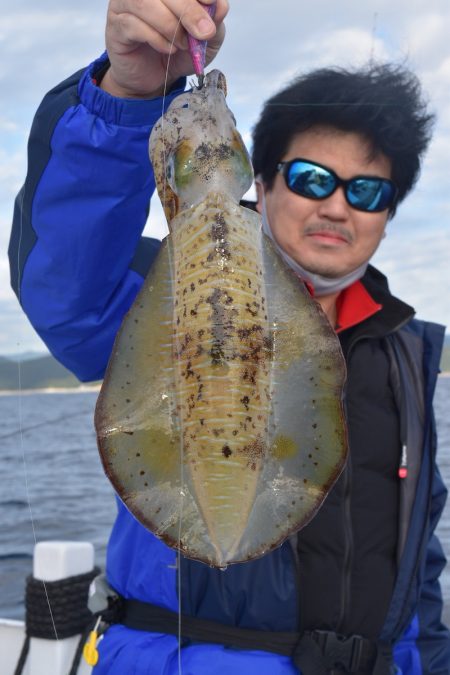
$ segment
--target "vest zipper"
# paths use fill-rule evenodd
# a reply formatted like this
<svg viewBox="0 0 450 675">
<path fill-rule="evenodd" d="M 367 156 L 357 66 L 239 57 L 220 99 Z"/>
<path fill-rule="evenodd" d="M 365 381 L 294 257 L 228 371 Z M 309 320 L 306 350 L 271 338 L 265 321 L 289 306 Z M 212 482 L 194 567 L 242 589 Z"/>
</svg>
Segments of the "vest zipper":
<svg viewBox="0 0 450 675">
<path fill-rule="evenodd" d="M 341 602 L 340 613 L 336 628 L 337 633 L 345 633 L 344 627 L 350 609 L 351 591 L 351 582 L 354 547 L 353 529 L 351 516 L 352 478 L 352 465 L 350 453 L 349 453 L 344 476 L 345 480 L 344 491 L 343 518 L 345 547 L 343 569 L 342 569 L 341 592 Z"/>
<path fill-rule="evenodd" d="M 297 616 L 297 630 L 301 633 L 303 632 L 301 610 L 300 576 L 300 564 L 298 551 L 297 546 L 297 538 L 298 534 L 289 536 L 289 544 L 291 552 L 293 558 L 294 568 L 294 573 L 296 592 Z"/>
</svg>

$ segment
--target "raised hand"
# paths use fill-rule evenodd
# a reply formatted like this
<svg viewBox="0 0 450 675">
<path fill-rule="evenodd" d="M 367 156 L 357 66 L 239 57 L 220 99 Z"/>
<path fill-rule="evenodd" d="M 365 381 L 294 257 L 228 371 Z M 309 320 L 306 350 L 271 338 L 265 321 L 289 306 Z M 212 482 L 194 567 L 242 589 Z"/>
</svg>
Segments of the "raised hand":
<svg viewBox="0 0 450 675">
<path fill-rule="evenodd" d="M 100 85 L 106 91 L 115 96 L 133 98 L 150 98 L 162 94 L 166 83 L 168 87 L 180 77 L 193 73 L 192 62 L 188 51 L 187 32 L 199 39 L 208 39 L 207 64 L 211 61 L 219 50 L 224 38 L 225 32 L 223 21 L 228 11 L 228 0 L 218 0 L 214 22 L 197 0 L 110 0 L 108 8 L 106 30 L 106 45 L 111 64 Z M 205 4 L 211 4 L 214 0 L 201 0 Z"/>
</svg>

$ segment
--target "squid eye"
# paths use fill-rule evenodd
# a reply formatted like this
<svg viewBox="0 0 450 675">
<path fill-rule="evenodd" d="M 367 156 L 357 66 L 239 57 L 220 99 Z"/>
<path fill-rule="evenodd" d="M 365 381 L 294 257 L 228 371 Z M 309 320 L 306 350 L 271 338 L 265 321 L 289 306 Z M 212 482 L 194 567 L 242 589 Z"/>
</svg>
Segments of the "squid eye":
<svg viewBox="0 0 450 675">
<path fill-rule="evenodd" d="M 175 179 L 175 173 L 174 160 L 173 156 L 171 156 L 168 161 L 166 167 L 166 181 L 172 189 L 173 191 L 175 187 L 174 183 Z"/>
</svg>

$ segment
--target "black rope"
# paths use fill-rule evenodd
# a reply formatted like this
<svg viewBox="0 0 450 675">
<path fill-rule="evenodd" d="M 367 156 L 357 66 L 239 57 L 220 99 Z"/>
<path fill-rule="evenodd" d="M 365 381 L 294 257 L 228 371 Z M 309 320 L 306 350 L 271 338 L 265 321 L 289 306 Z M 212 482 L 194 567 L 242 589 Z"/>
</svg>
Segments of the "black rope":
<svg viewBox="0 0 450 675">
<path fill-rule="evenodd" d="M 89 587 L 92 581 L 101 571 L 97 567 L 87 573 L 51 582 L 44 582 L 31 576 L 27 578 L 25 595 L 26 617 L 25 621 L 26 635 L 17 666 L 14 675 L 22 675 L 29 647 L 29 641 L 31 637 L 52 640 L 63 639 L 80 634 L 88 635 L 93 626 L 93 616 L 87 606 Z M 75 657 L 80 649 L 80 644 Z"/>
<path fill-rule="evenodd" d="M 23 669 L 25 665 L 29 649 L 30 640 L 29 636 L 25 636 L 25 638 L 19 658 L 16 668 L 13 675 L 22 675 Z"/>
<path fill-rule="evenodd" d="M 52 582 L 44 582 L 31 576 L 27 578 L 25 602 L 26 602 L 26 631 L 28 636 L 46 639 L 62 639 L 76 635 L 83 631 L 86 625 L 91 622 L 92 614 L 87 606 L 88 592 L 91 581 L 99 574 L 100 570 L 96 568 L 88 573 L 67 578 Z"/>
</svg>

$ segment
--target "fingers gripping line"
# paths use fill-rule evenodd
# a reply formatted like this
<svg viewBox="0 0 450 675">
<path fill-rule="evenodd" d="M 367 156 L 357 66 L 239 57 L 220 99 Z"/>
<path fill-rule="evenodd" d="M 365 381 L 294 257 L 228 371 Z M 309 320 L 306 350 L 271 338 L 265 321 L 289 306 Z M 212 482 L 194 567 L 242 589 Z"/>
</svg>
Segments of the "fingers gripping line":
<svg viewBox="0 0 450 675">
<path fill-rule="evenodd" d="M 188 48 L 186 32 L 200 39 L 209 39 L 215 35 L 216 27 L 206 11 L 201 6 L 197 0 L 160 0 L 151 6 L 143 0 L 113 0 L 110 4 L 108 15 L 108 23 L 117 41 L 121 43 L 126 47 L 147 43 L 156 50 L 168 54 L 173 53 L 179 49 L 185 50 Z M 228 0 L 219 0 L 216 18 L 217 22 L 222 21 L 228 10 Z M 207 5 L 214 0 L 204 0 Z"/>
</svg>

